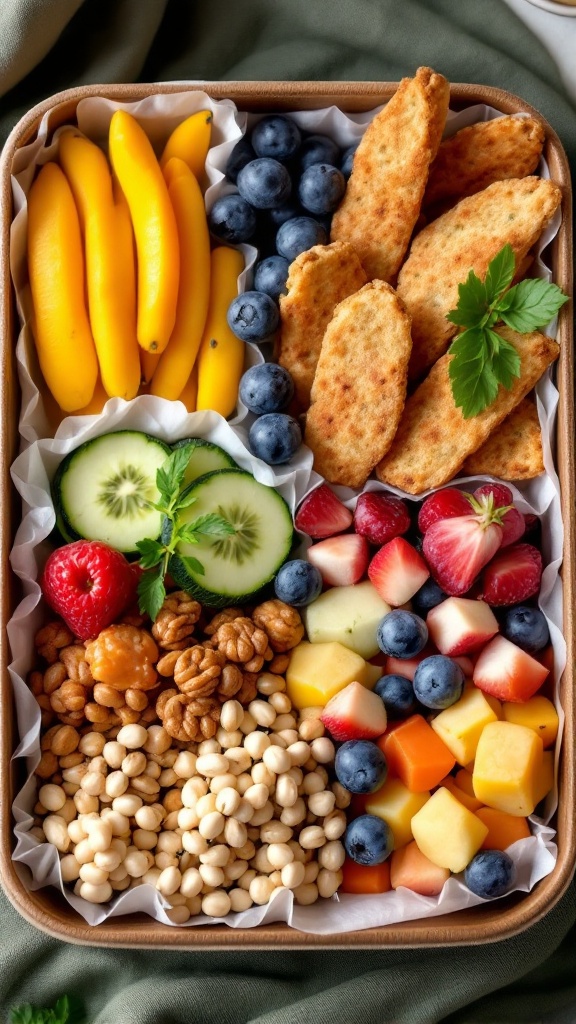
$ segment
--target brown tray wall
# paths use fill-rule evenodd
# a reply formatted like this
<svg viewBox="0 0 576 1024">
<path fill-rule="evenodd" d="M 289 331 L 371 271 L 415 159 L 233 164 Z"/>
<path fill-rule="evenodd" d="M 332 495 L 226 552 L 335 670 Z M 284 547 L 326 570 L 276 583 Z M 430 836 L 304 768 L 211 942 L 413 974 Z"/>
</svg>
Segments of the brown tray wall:
<svg viewBox="0 0 576 1024">
<path fill-rule="evenodd" d="M 369 110 L 391 97 L 398 83 L 360 82 L 210 82 L 197 84 L 96 85 L 69 90 L 49 98 L 31 110 L 15 127 L 5 146 L 0 163 L 1 240 L 0 245 L 0 344 L 3 383 L 0 402 L 3 525 L 0 554 L 3 569 L 0 597 L 1 630 L 0 639 L 0 879 L 11 902 L 24 918 L 50 935 L 74 943 L 112 947 L 236 949 L 293 948 L 369 948 L 477 944 L 511 937 L 543 917 L 565 892 L 573 873 L 576 856 L 576 826 L 574 818 L 574 736 L 576 723 L 573 690 L 574 625 L 573 594 L 576 547 L 573 510 L 576 496 L 574 452 L 573 334 L 571 302 L 560 312 L 558 336 L 562 348 L 557 370 L 560 396 L 557 425 L 557 463 L 562 491 L 562 506 L 565 529 L 563 570 L 565 634 L 567 645 L 567 667 L 560 685 L 560 697 L 566 718 L 559 777 L 560 799 L 556 819 L 559 854 L 555 869 L 532 890 L 454 914 L 343 934 L 317 935 L 300 932 L 283 924 L 247 929 L 232 929 L 222 924 L 202 927 L 166 927 L 141 914 L 112 919 L 96 927 L 89 926 L 51 886 L 34 892 L 27 890 L 28 869 L 12 861 L 14 843 L 11 804 L 18 785 L 10 760 L 16 743 L 13 697 L 7 666 L 10 660 L 5 627 L 18 599 L 17 581 L 10 571 L 8 557 L 19 514 L 17 501 L 10 484 L 9 467 L 18 450 L 17 422 L 20 397 L 14 358 L 17 324 L 9 268 L 9 235 L 12 210 L 10 167 L 14 153 L 33 139 L 42 117 L 50 111 L 50 130 L 74 120 L 77 102 L 94 95 L 128 103 L 158 92 L 163 94 L 202 89 L 217 99 L 230 97 L 240 109 L 254 111 L 313 109 L 334 104 L 349 112 Z M 540 119 L 546 131 L 545 155 L 553 178 L 563 188 L 562 227 L 551 248 L 556 282 L 572 295 L 572 235 L 570 174 L 566 156 L 554 130 L 531 106 L 503 89 L 454 83 L 451 87 L 451 108 L 456 109 L 476 103 L 487 103 L 505 113 L 524 111 Z"/>
</svg>

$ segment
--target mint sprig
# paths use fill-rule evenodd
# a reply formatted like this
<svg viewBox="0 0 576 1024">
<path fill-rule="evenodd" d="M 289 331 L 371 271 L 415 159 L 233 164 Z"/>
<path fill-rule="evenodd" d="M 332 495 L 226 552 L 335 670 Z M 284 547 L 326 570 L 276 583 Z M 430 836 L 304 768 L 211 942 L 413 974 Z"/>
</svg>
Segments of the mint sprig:
<svg viewBox="0 0 576 1024">
<path fill-rule="evenodd" d="M 204 514 L 191 522 L 183 521 L 180 513 L 194 504 L 197 498 L 183 486 L 184 475 L 195 446 L 194 441 L 173 451 L 156 473 L 156 484 L 159 494 L 159 501 L 149 504 L 164 515 L 163 532 L 161 540 L 146 538 L 136 544 L 140 557 L 139 564 L 143 571 L 137 589 L 140 611 L 149 615 L 153 623 L 157 617 L 166 596 L 165 581 L 169 562 L 179 543 L 198 544 L 201 537 L 221 538 L 235 533 L 235 528 L 227 519 L 215 513 Z M 189 570 L 201 575 L 205 572 L 202 563 L 192 556 L 181 556 L 184 563 Z"/>
<path fill-rule="evenodd" d="M 72 1024 L 74 1020 L 79 1024 L 80 1020 L 84 1018 L 84 1014 L 78 1005 L 73 1006 L 71 1000 L 65 995 L 60 997 L 53 1008 L 37 1008 L 28 1003 L 13 1008 L 10 1012 L 10 1024 Z"/>
<path fill-rule="evenodd" d="M 458 285 L 458 304 L 446 316 L 450 322 L 464 329 L 453 341 L 448 351 L 453 357 L 448 366 L 452 392 L 456 406 L 462 409 L 463 416 L 467 419 L 479 414 L 495 400 L 500 385 L 507 389 L 512 387 L 514 379 L 520 376 L 520 360 L 517 350 L 493 328 L 500 321 L 519 333 L 528 333 L 544 326 L 554 317 L 568 298 L 558 286 L 539 279 L 526 279 L 510 288 L 515 272 L 515 259 L 512 247 L 507 243 L 489 264 L 484 282 L 471 269 L 465 282 Z"/>
</svg>

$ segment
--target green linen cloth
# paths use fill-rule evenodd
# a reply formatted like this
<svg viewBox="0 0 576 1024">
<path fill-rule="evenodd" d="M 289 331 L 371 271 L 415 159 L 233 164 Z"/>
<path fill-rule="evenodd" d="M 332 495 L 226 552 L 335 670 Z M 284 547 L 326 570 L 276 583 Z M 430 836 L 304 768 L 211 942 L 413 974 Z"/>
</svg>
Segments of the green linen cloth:
<svg viewBox="0 0 576 1024">
<path fill-rule="evenodd" d="M 548 52 L 499 0 L 203 0 L 2 0 L 0 7 L 0 141 L 30 106 L 57 91 L 78 84 L 193 79 L 272 79 L 395 80 L 426 63 L 454 81 L 490 84 L 513 91 L 537 107 L 558 131 L 574 167 L 576 163 L 576 116 Z M 542 921 L 507 942 L 456 949 L 308 952 L 192 952 L 104 950 L 69 945 L 47 937 L 23 921 L 0 892 L 0 1011 L 4 1021 L 11 1006 L 27 1001 L 39 1006 L 53 1005 L 62 992 L 81 998 L 89 1024 L 297 1024 L 311 1021 L 315 1024 L 474 1024 L 572 1024 L 576 1018 L 576 891 L 574 885 Z"/>
</svg>

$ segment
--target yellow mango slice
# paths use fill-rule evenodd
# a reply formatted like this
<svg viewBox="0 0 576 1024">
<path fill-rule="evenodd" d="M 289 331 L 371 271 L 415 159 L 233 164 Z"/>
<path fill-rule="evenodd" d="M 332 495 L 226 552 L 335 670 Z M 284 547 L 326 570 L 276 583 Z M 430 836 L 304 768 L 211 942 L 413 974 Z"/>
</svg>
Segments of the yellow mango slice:
<svg viewBox="0 0 576 1024">
<path fill-rule="evenodd" d="M 535 783 L 535 795 L 537 804 L 549 793 L 553 786 L 554 782 L 554 756 L 552 751 L 544 751 L 541 771 Z"/>
<path fill-rule="evenodd" d="M 433 729 L 449 749 L 460 765 L 465 765 L 474 759 L 478 743 L 483 730 L 488 723 L 497 721 L 498 715 L 481 691 L 472 684 L 465 688 L 460 700 L 438 714 L 430 723 Z"/>
<path fill-rule="evenodd" d="M 371 689 L 381 674 L 381 669 L 376 666 L 369 665 L 364 659 L 338 642 L 312 644 L 308 642 L 302 642 L 291 651 L 290 662 L 286 673 L 287 691 L 293 705 L 299 709 L 314 706 L 324 707 L 331 698 L 351 682 L 357 681 Z"/>
<path fill-rule="evenodd" d="M 539 737 L 532 729 L 505 721 L 496 721 L 485 726 L 477 748 L 473 776 L 474 795 L 486 805 L 511 814 L 525 817 L 532 813 L 538 801 L 538 784 L 543 772 L 543 746 Z"/>
<path fill-rule="evenodd" d="M 486 825 L 445 788 L 439 788 L 430 798 L 420 811 L 415 814 L 412 820 L 412 831 L 418 847 L 423 854 L 436 865 L 457 873 L 464 869 L 481 846 L 488 832 Z"/>
<path fill-rule="evenodd" d="M 516 703 L 506 702 L 502 705 L 503 717 L 506 721 L 521 725 L 534 730 L 539 736 L 545 748 L 551 746 L 555 741 L 558 732 L 559 720 L 557 712 L 552 702 L 544 696 L 538 695 L 531 698 L 524 703 Z"/>
<path fill-rule="evenodd" d="M 412 818 L 424 805 L 430 798 L 430 792 L 413 793 L 399 779 L 391 778 L 385 782 L 383 786 L 365 800 L 365 813 L 376 815 L 388 823 L 394 836 L 394 850 L 401 847 L 412 840 Z"/>
</svg>

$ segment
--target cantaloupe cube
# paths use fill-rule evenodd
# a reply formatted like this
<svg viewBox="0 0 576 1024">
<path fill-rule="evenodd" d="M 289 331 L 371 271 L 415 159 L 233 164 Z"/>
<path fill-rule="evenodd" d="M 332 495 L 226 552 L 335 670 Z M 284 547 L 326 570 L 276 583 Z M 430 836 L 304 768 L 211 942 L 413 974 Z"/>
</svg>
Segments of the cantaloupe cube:
<svg viewBox="0 0 576 1024">
<path fill-rule="evenodd" d="M 484 805 L 473 795 L 471 795 L 457 785 L 455 778 L 452 776 L 448 776 L 439 784 L 447 789 L 469 809 L 474 812 Z"/>
<path fill-rule="evenodd" d="M 414 715 L 397 724 L 378 739 L 378 744 L 386 757 L 391 775 L 399 777 L 406 787 L 413 792 L 422 793 L 433 789 L 455 766 L 455 758 L 444 743 L 421 715 Z"/>
<path fill-rule="evenodd" d="M 554 756 L 552 751 L 546 750 L 543 754 L 543 758 L 541 772 L 536 780 L 535 787 L 535 796 L 537 805 L 548 794 L 553 787 L 554 781 Z"/>
<path fill-rule="evenodd" d="M 374 657 L 380 651 L 376 638 L 378 625 L 382 618 L 390 612 L 390 606 L 381 598 L 376 589 L 368 579 L 358 584 L 331 588 L 323 593 L 302 611 L 302 616 L 306 629 L 308 640 L 313 643 L 337 641 L 366 659 Z"/>
<path fill-rule="evenodd" d="M 421 852 L 435 864 L 456 873 L 464 869 L 481 846 L 488 831 L 487 827 L 475 814 L 470 811 L 445 788 L 439 788 L 430 798 L 424 806 L 412 819 L 412 829 L 415 840 Z"/>
<path fill-rule="evenodd" d="M 483 693 L 472 685 L 467 685 L 459 700 L 438 714 L 430 723 L 433 730 L 438 734 L 460 765 L 465 765 L 474 759 L 479 739 L 485 725 L 498 719 L 497 715 L 486 699 Z"/>
<path fill-rule="evenodd" d="M 428 791 L 417 793 L 411 792 L 399 778 L 388 778 L 384 784 L 374 793 L 369 795 L 365 802 L 365 813 L 376 815 L 386 821 L 392 830 L 394 838 L 394 849 L 400 848 L 412 839 L 412 832 L 411 823 L 413 815 L 422 808 L 431 795 Z"/>
<path fill-rule="evenodd" d="M 538 780 L 542 778 L 543 752 L 542 742 L 534 730 L 503 720 L 485 725 L 477 748 L 473 776 L 474 793 L 484 804 L 517 816 L 525 817 L 533 812 L 537 802 Z"/>
<path fill-rule="evenodd" d="M 457 786 L 471 797 L 474 797 L 474 793 L 472 777 L 473 763 L 460 769 L 454 777 Z"/>
<path fill-rule="evenodd" d="M 390 880 L 392 888 L 396 889 L 401 886 L 425 896 L 434 896 L 440 893 L 444 884 L 450 876 L 450 871 L 435 864 L 421 852 L 414 840 L 406 846 L 394 851 L 390 859 Z"/>
<path fill-rule="evenodd" d="M 482 845 L 482 849 L 490 849 L 505 850 L 517 840 L 530 837 L 531 832 L 526 818 L 512 815 L 494 808 L 482 807 L 476 812 L 477 816 L 488 828 L 488 833 Z"/>
<path fill-rule="evenodd" d="M 558 732 L 559 724 L 558 714 L 552 702 L 544 696 L 536 695 L 524 703 L 513 703 L 505 702 L 502 706 L 504 720 L 533 729 L 540 737 L 545 748 L 551 746 L 555 741 Z"/>
<path fill-rule="evenodd" d="M 339 891 L 344 893 L 359 894 L 378 894 L 389 891 L 391 887 L 390 880 L 390 865 L 388 860 L 379 864 L 366 866 L 358 864 L 347 857 L 344 862 L 342 868 L 343 879 Z"/>
<path fill-rule="evenodd" d="M 355 680 L 372 689 L 381 673 L 378 667 L 367 664 L 364 659 L 338 642 L 312 644 L 307 642 L 301 642 L 290 653 L 290 661 L 286 672 L 287 692 L 294 706 L 299 709 L 311 706 L 325 706 L 328 700 L 351 682 Z"/>
</svg>

